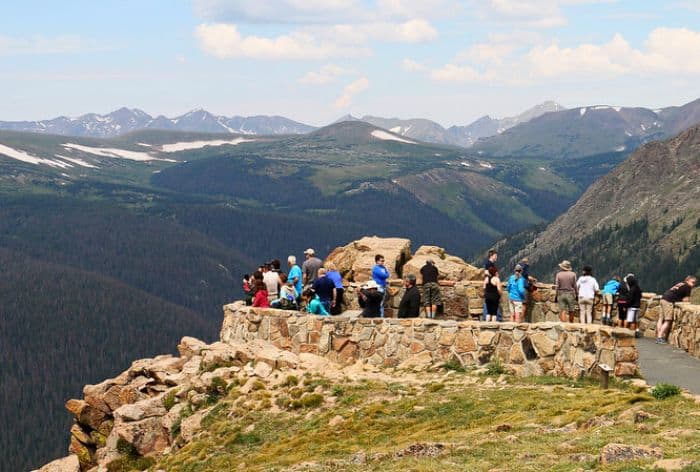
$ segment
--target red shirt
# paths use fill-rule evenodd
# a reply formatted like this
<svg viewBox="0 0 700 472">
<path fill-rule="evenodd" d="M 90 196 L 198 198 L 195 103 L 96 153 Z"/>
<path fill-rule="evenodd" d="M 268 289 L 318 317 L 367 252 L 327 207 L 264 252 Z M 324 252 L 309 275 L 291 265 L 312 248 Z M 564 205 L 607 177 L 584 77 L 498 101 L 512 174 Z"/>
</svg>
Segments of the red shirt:
<svg viewBox="0 0 700 472">
<path fill-rule="evenodd" d="M 255 295 L 252 306 L 254 307 L 269 308 L 268 295 L 267 290 L 258 290 Z"/>
</svg>

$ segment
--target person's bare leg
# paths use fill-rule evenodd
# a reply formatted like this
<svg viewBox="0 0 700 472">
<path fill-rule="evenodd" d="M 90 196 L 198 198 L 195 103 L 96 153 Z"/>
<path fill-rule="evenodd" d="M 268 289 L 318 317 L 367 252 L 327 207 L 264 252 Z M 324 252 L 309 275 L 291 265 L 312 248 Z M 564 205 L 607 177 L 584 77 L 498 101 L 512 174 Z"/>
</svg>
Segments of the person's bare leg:
<svg viewBox="0 0 700 472">
<path fill-rule="evenodd" d="M 671 321 L 663 321 L 663 322 L 659 336 L 661 338 L 665 340 L 666 340 L 669 332 L 670 331 Z"/>
<path fill-rule="evenodd" d="M 562 322 L 566 322 L 567 320 L 568 313 L 565 311 L 561 311 L 560 314 L 560 321 Z"/>
<path fill-rule="evenodd" d="M 660 314 L 657 321 L 656 332 L 655 334 L 657 339 L 660 338 L 661 338 L 661 334 L 663 330 L 663 323 L 664 323 L 663 319 L 661 315 Z"/>
<path fill-rule="evenodd" d="M 569 311 L 569 323 L 574 323 L 575 317 L 575 312 L 571 311 L 570 313 Z"/>
</svg>

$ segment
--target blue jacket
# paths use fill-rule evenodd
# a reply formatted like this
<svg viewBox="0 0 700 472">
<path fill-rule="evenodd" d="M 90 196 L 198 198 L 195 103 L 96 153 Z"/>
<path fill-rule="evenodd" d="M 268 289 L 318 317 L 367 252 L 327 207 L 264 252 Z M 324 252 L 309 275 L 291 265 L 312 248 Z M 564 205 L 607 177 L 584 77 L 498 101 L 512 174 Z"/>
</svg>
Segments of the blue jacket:
<svg viewBox="0 0 700 472">
<path fill-rule="evenodd" d="M 372 271 L 372 278 L 380 287 L 385 288 L 387 281 L 390 275 L 389 271 L 386 267 L 375 264 Z"/>
<path fill-rule="evenodd" d="M 519 277 L 516 281 L 516 277 L 513 273 L 509 279 L 506 287 L 510 300 L 513 301 L 521 302 L 525 301 L 525 280 L 523 276 Z"/>
<path fill-rule="evenodd" d="M 612 279 L 607 282 L 606 283 L 603 288 L 601 293 L 605 294 L 609 294 L 616 295 L 618 291 L 620 284 L 621 283 L 613 279 Z"/>
</svg>

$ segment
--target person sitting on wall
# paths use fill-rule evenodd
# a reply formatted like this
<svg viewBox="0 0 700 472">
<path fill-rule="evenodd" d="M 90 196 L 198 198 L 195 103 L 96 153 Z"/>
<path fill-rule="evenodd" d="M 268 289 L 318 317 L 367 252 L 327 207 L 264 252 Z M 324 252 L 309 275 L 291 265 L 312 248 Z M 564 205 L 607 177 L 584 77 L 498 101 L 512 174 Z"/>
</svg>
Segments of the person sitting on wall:
<svg viewBox="0 0 700 472">
<path fill-rule="evenodd" d="M 306 305 L 306 311 L 311 314 L 326 316 L 329 316 L 329 312 L 326 310 L 318 296 L 312 288 L 307 288 L 303 293 L 302 298 Z"/>
<path fill-rule="evenodd" d="M 684 282 L 678 283 L 666 291 L 662 296 L 660 303 L 661 312 L 658 319 L 656 330 L 656 343 L 662 344 L 666 344 L 669 331 L 674 318 L 674 308 L 676 303 L 689 301 L 690 296 L 693 288 L 697 282 L 697 278 L 691 275 L 685 278 Z"/>
<path fill-rule="evenodd" d="M 405 291 L 399 305 L 398 316 L 400 318 L 409 318 L 418 317 L 420 313 L 420 305 L 421 299 L 419 291 L 416 285 L 416 277 L 412 274 L 407 274 L 404 278 L 404 285 Z"/>
<path fill-rule="evenodd" d="M 297 310 L 298 308 L 297 300 L 298 296 L 294 286 L 293 281 L 288 279 L 286 274 L 282 273 L 280 275 L 280 280 L 282 284 L 280 291 L 280 295 L 278 299 L 271 302 L 270 306 L 273 308 L 277 308 L 289 310 Z"/>
<path fill-rule="evenodd" d="M 254 307 L 265 308 L 269 308 L 268 294 L 266 286 L 263 281 L 255 278 L 255 294 L 252 305 Z"/>
<path fill-rule="evenodd" d="M 378 291 L 379 287 L 377 283 L 373 280 L 371 280 L 363 286 L 359 293 L 358 301 L 363 310 L 361 314 L 362 317 L 372 318 L 381 316 L 381 307 L 384 297 L 384 293 Z"/>
</svg>

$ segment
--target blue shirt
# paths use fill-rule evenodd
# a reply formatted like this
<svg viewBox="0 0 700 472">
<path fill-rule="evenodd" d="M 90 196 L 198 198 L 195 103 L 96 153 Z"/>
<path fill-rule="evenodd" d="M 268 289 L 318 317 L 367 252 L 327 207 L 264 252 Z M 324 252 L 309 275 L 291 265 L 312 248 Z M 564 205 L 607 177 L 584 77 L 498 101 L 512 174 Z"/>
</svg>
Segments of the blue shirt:
<svg viewBox="0 0 700 472">
<path fill-rule="evenodd" d="M 387 268 L 383 266 L 377 264 L 373 267 L 372 274 L 372 278 L 382 289 L 386 288 L 386 284 L 390 274 Z"/>
<path fill-rule="evenodd" d="M 516 281 L 516 277 L 513 273 L 509 278 L 506 289 L 507 289 L 510 300 L 513 301 L 521 302 L 525 301 L 525 290 L 524 277 L 519 277 Z"/>
<path fill-rule="evenodd" d="M 294 278 L 298 278 L 298 281 L 294 285 L 297 292 L 299 295 L 302 291 L 302 272 L 299 266 L 295 264 L 291 268 L 288 275 L 288 280 L 294 280 Z"/>
<path fill-rule="evenodd" d="M 329 316 L 328 312 L 323 305 L 316 294 L 309 302 L 307 305 L 307 311 L 312 314 L 320 315 L 325 316 Z"/>
<path fill-rule="evenodd" d="M 617 294 L 620 284 L 621 283 L 613 279 L 611 279 L 605 284 L 602 290 L 602 294 L 609 294 L 613 295 Z"/>
<path fill-rule="evenodd" d="M 338 271 L 333 270 L 329 270 L 326 275 L 329 279 L 333 281 L 336 289 L 344 289 L 344 287 L 342 281 L 342 277 Z"/>
</svg>

